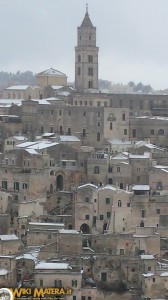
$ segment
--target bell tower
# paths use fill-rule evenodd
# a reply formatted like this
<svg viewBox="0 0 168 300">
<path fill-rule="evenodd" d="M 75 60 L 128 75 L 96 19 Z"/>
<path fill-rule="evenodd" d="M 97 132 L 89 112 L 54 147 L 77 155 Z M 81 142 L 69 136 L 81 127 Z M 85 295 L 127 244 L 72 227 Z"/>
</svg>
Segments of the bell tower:
<svg viewBox="0 0 168 300">
<path fill-rule="evenodd" d="M 82 92 L 86 93 L 91 91 L 98 90 L 98 53 L 99 49 L 96 45 L 96 27 L 94 27 L 90 19 L 88 12 L 88 5 L 86 5 L 86 12 L 82 23 L 80 27 L 77 28 L 77 45 L 75 48 L 75 87 L 77 91 L 78 92 Z"/>
</svg>

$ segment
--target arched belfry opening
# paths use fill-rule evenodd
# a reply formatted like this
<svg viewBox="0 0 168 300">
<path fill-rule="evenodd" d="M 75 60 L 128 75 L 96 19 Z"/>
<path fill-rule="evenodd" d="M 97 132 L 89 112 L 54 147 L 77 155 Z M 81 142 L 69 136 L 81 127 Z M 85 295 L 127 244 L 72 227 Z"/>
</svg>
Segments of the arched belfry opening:
<svg viewBox="0 0 168 300">
<path fill-rule="evenodd" d="M 58 175 L 56 178 L 56 190 L 58 191 L 62 191 L 63 189 L 63 176 L 62 175 Z"/>
<path fill-rule="evenodd" d="M 86 234 L 90 234 L 90 227 L 85 223 L 80 226 L 80 231 L 82 231 L 82 233 Z"/>
</svg>

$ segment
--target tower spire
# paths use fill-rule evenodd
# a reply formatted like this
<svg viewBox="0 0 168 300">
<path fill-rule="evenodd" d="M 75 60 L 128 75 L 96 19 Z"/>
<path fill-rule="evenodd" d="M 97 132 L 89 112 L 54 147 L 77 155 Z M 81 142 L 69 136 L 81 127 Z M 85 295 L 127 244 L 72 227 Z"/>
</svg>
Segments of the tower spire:
<svg viewBox="0 0 168 300">
<path fill-rule="evenodd" d="M 86 3 L 86 13 L 88 13 L 88 3 Z"/>
</svg>

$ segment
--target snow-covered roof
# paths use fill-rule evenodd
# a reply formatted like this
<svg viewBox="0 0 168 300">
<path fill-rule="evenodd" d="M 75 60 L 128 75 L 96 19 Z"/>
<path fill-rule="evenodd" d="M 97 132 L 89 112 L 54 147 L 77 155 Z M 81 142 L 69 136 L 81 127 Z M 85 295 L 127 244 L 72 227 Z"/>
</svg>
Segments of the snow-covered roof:
<svg viewBox="0 0 168 300">
<path fill-rule="evenodd" d="M 81 140 L 78 138 L 79 137 L 68 135 L 61 135 L 60 137 L 59 135 L 59 140 L 63 142 L 77 142 Z"/>
<path fill-rule="evenodd" d="M 113 157 L 112 156 L 112 160 L 115 159 L 116 160 L 117 159 L 122 160 L 120 159 L 124 160 L 128 160 L 128 156 L 127 156 L 123 153 L 119 153 Z"/>
<path fill-rule="evenodd" d="M 141 155 L 139 154 L 129 154 L 129 158 L 134 159 L 146 159 L 150 158 L 150 153 L 148 152 L 143 152 L 145 153 Z"/>
<path fill-rule="evenodd" d="M 3 276 L 9 273 L 9 271 L 5 269 L 0 269 L 0 276 Z"/>
<path fill-rule="evenodd" d="M 58 230 L 59 233 L 68 234 L 79 234 L 79 232 L 75 230 L 61 229 Z"/>
<path fill-rule="evenodd" d="M 141 191 L 145 190 L 143 191 L 149 191 L 150 190 L 150 186 L 148 185 L 133 185 L 132 188 L 133 192 L 135 190 L 143 190 Z"/>
<path fill-rule="evenodd" d="M 41 142 L 39 142 L 35 144 L 28 147 L 28 149 L 40 150 L 48 148 L 59 144 L 60 143 L 55 142 L 51 143 L 53 142 L 43 141 Z"/>
<path fill-rule="evenodd" d="M 145 277 L 151 277 L 155 275 L 155 274 L 151 272 L 147 272 L 149 273 L 141 274 Z"/>
<path fill-rule="evenodd" d="M 25 101 L 25 99 L 0 99 L 0 104 L 9 105 L 10 105 L 14 104 L 19 106 L 22 105 L 22 101 Z"/>
<path fill-rule="evenodd" d="M 55 133 L 53 133 L 47 132 L 43 134 L 42 137 L 50 137 L 55 135 Z"/>
<path fill-rule="evenodd" d="M 8 87 L 4 90 L 25 90 L 30 86 L 28 85 L 14 85 L 12 86 Z"/>
<path fill-rule="evenodd" d="M 48 69 L 44 71 L 37 74 L 37 76 L 47 76 L 45 75 L 50 76 L 60 76 L 65 77 L 67 76 L 63 73 L 59 71 L 52 68 Z"/>
<path fill-rule="evenodd" d="M 44 99 L 32 99 L 30 100 L 35 101 L 42 105 L 50 105 L 52 104 L 48 101 Z"/>
<path fill-rule="evenodd" d="M 155 259 L 154 256 L 155 255 L 140 255 L 140 258 L 143 260 L 148 260 Z"/>
<path fill-rule="evenodd" d="M 36 150 L 27 148 L 24 150 L 26 151 L 30 154 L 34 154 L 35 155 L 39 154 Z"/>
<path fill-rule="evenodd" d="M 64 226 L 64 223 L 47 223 L 33 222 L 29 222 L 29 225 L 33 225 L 46 226 L 56 226 L 57 227 Z"/>
<path fill-rule="evenodd" d="M 159 275 L 162 277 L 167 277 L 168 276 L 168 272 L 164 272 Z"/>
<path fill-rule="evenodd" d="M 130 145 L 133 143 L 131 141 L 127 141 L 119 139 L 108 139 L 110 140 L 106 140 L 112 145 L 122 145 L 127 144 L 125 145 Z"/>
<path fill-rule="evenodd" d="M 69 97 L 70 93 L 69 91 L 60 91 L 59 90 L 58 95 L 67 97 L 68 95 Z"/>
<path fill-rule="evenodd" d="M 27 138 L 23 136 L 13 136 L 13 138 L 19 141 L 23 141 L 28 139 Z"/>
<path fill-rule="evenodd" d="M 97 189 L 99 188 L 95 185 L 90 183 L 85 183 L 87 184 L 84 184 L 78 187 L 77 189 L 80 190 L 78 189 L 89 188 Z"/>
<path fill-rule="evenodd" d="M 68 263 L 51 263 L 45 262 L 42 262 L 38 263 L 35 267 L 36 270 L 41 270 L 48 269 L 52 270 L 50 269 L 58 270 L 58 269 L 62 270 L 66 270 L 70 268 Z"/>
<path fill-rule="evenodd" d="M 34 142 L 30 142 L 29 141 L 16 145 L 17 148 L 24 148 L 28 147 L 32 145 L 35 145 L 37 142 L 38 141 Z"/>
<path fill-rule="evenodd" d="M 64 86 L 55 85 L 50 86 L 53 88 L 51 89 L 57 90 L 62 88 Z"/>
<path fill-rule="evenodd" d="M 18 240 L 18 237 L 14 234 L 9 234 L 5 235 L 0 235 L 0 240 L 6 241 L 13 240 Z"/>
</svg>

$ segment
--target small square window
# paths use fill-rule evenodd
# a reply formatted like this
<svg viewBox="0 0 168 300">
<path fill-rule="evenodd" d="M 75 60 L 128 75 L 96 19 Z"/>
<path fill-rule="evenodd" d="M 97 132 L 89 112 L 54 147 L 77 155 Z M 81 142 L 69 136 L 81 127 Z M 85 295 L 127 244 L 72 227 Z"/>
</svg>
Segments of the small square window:
<svg viewBox="0 0 168 300">
<path fill-rule="evenodd" d="M 100 220 L 104 220 L 104 215 L 100 215 Z"/>
<path fill-rule="evenodd" d="M 107 212 L 107 218 L 111 218 L 111 212 Z"/>
<path fill-rule="evenodd" d="M 130 207 L 130 203 L 127 203 L 127 207 Z"/>
<path fill-rule="evenodd" d="M 106 198 L 105 200 L 106 204 L 110 204 L 110 198 Z"/>
<path fill-rule="evenodd" d="M 160 214 L 160 209 L 156 209 L 157 214 Z"/>
<path fill-rule="evenodd" d="M 90 219 L 89 215 L 85 215 L 85 219 L 88 220 Z"/>
</svg>

